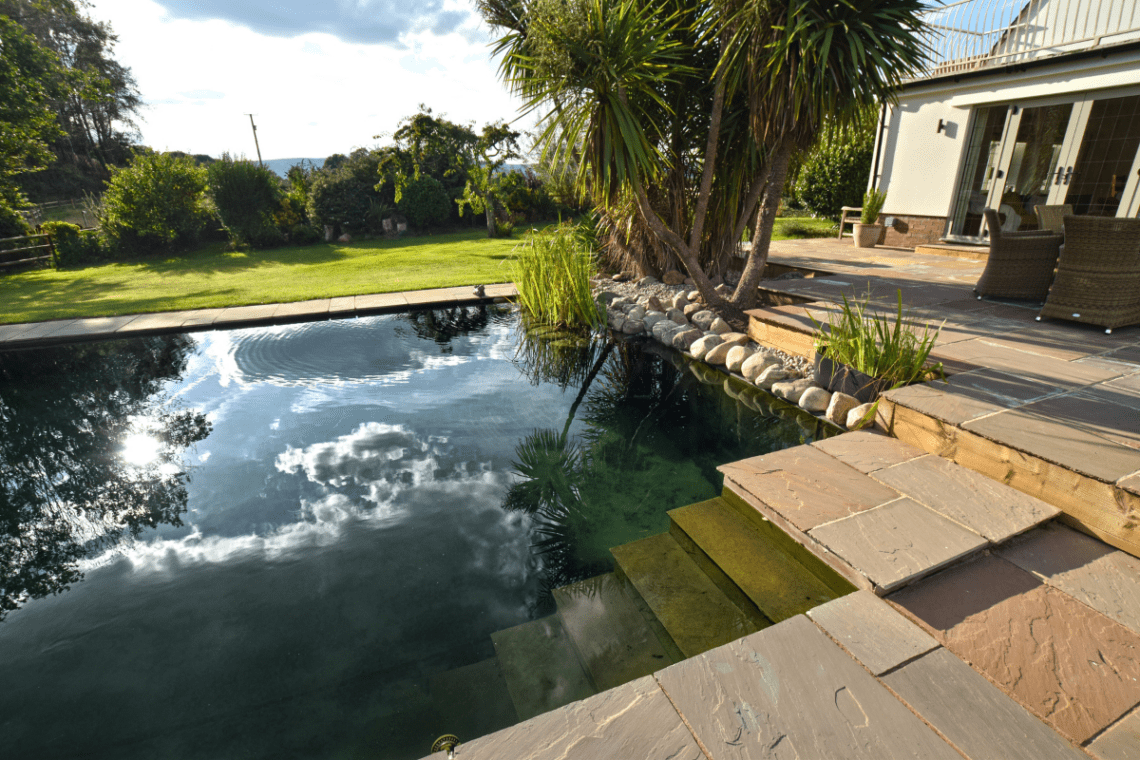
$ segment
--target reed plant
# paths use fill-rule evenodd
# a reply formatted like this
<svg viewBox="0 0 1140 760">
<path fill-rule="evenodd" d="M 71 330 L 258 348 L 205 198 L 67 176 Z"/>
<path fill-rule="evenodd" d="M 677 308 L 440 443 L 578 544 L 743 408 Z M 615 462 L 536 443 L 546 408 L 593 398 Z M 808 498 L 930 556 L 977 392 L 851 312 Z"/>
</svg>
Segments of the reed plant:
<svg viewBox="0 0 1140 760">
<path fill-rule="evenodd" d="M 591 278 L 596 272 L 597 260 L 594 248 L 590 245 L 587 232 L 578 225 L 563 224 L 540 231 L 531 231 L 520 245 L 516 247 L 512 261 L 512 275 L 519 294 L 518 299 L 522 308 L 534 322 L 572 328 L 601 326 L 603 319 L 591 291 Z"/>
<path fill-rule="evenodd" d="M 924 324 L 920 332 L 915 329 L 916 323 L 903 311 L 902 294 L 899 289 L 897 307 L 893 314 L 874 313 L 869 307 L 869 295 L 861 300 L 849 301 L 844 295 L 843 306 L 838 316 L 826 328 L 812 318 L 817 330 L 815 345 L 816 351 L 832 360 L 870 376 L 884 380 L 884 384 L 892 388 L 938 378 L 946 379 L 941 362 L 928 365 L 929 355 L 942 328 Z"/>
</svg>

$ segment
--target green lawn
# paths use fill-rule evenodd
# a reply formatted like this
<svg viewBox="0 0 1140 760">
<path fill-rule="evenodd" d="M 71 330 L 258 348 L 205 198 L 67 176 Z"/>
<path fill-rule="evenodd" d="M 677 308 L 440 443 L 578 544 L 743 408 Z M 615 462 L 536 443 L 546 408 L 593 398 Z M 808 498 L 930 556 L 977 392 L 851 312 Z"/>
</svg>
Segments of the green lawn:
<svg viewBox="0 0 1140 760">
<path fill-rule="evenodd" d="M 508 258 L 519 239 L 488 239 L 484 230 L 391 240 L 369 240 L 344 244 L 325 244 L 247 252 L 226 252 L 221 243 L 181 255 L 59 271 L 47 269 L 0 276 L 0 323 L 35 321 L 76 316 L 100 316 L 306 300 L 317 298 L 510 281 Z"/>
</svg>

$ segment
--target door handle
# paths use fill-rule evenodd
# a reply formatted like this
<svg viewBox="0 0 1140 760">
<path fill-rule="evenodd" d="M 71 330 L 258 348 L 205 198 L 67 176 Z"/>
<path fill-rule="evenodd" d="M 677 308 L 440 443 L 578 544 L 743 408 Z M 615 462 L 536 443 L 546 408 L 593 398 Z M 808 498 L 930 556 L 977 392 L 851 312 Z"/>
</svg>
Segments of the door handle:
<svg viewBox="0 0 1140 760">
<path fill-rule="evenodd" d="M 1068 185 L 1073 174 L 1073 166 L 1068 167 L 1063 180 L 1064 184 Z"/>
<path fill-rule="evenodd" d="M 1064 166 L 1058 166 L 1055 173 L 1055 177 L 1054 184 L 1058 185 L 1061 183 L 1064 171 Z"/>
</svg>

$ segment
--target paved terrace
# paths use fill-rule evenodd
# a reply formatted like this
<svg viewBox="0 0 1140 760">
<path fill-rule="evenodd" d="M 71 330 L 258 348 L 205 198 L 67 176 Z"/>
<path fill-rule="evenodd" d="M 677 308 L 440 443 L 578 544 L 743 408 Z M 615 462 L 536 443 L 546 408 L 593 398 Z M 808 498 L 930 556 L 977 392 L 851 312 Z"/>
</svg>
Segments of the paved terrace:
<svg viewBox="0 0 1140 760">
<path fill-rule="evenodd" d="M 1033 322 L 1035 312 L 1022 306 L 975 301 L 969 291 L 985 263 L 973 259 L 881 249 L 859 251 L 836 241 L 798 241 L 773 245 L 773 262 L 811 270 L 812 277 L 775 283 L 784 300 L 813 299 L 812 313 L 826 317 L 839 295 L 869 293 L 885 307 L 899 289 L 924 318 L 945 323 L 936 354 L 953 374 L 950 383 L 895 390 L 882 405 L 879 424 L 897 438 L 863 431 L 723 466 L 726 483 L 760 519 L 774 522 L 863 589 L 783 622 L 602 693 L 459 746 L 459 758 L 856 758 L 1132 758 L 1140 756 L 1140 568 L 1133 535 L 1140 486 L 1140 329 L 1121 330 L 1110 336 L 1081 325 Z M 205 329 L 474 302 L 470 288 L 229 309 L 0 327 L 0 341 L 11 346 L 184 329 Z M 790 350 L 810 351 L 811 324 L 802 305 L 765 308 L 753 315 L 752 335 Z M 1073 528 L 1080 524 L 1131 550 L 1132 556 Z M 486 289 L 488 298 L 514 293 L 505 286 Z"/>
</svg>

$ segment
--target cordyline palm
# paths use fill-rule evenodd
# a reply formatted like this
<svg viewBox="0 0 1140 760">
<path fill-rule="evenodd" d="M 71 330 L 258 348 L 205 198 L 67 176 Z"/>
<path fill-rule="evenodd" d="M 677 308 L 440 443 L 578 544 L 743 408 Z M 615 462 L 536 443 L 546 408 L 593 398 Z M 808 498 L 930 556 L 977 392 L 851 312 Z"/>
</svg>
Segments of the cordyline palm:
<svg viewBox="0 0 1140 760">
<path fill-rule="evenodd" d="M 873 102 L 891 99 L 898 83 L 920 66 L 924 54 L 917 38 L 921 0 L 677 0 L 660 4 L 641 0 L 479 0 L 486 21 L 507 31 L 495 49 L 503 55 L 501 74 L 531 109 L 549 108 L 542 139 L 545 153 L 557 161 L 577 156 L 580 183 L 610 216 L 622 209 L 645 227 L 683 263 L 707 302 L 737 318 L 754 304 L 791 155 L 809 144 L 826 118 L 839 125 Z M 757 227 L 743 277 L 728 302 L 713 290 L 701 261 L 714 260 L 727 241 L 736 241 L 752 219 Z M 663 181 L 679 177 L 683 197 L 660 190 Z M 696 102 L 682 98 L 692 90 L 703 94 Z"/>
</svg>

